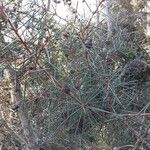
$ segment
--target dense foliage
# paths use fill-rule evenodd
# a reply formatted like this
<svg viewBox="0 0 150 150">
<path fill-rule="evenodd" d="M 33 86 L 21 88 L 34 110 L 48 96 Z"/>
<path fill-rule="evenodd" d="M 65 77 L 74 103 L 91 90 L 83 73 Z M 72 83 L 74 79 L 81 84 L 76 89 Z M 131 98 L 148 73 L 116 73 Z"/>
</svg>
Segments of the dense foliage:
<svg viewBox="0 0 150 150">
<path fill-rule="evenodd" d="M 25 6 L 21 0 L 15 1 L 7 0 L 0 3 L 0 70 L 1 78 L 0 83 L 1 87 L 0 94 L 0 144 L 2 150 L 12 149 L 35 150 L 59 150 L 63 149 L 72 150 L 89 150 L 109 150 L 111 149 L 116 150 L 131 149 L 136 150 L 143 149 L 147 150 L 150 149 L 150 103 L 149 99 L 150 95 L 150 83 L 149 79 L 150 71 L 149 58 L 150 40 L 148 35 L 149 29 L 150 8 L 148 1 L 144 0 L 135 1 L 131 0 L 107 0 L 97 1 L 96 6 L 94 11 L 92 11 L 86 0 L 82 2 L 90 11 L 90 18 L 86 19 L 82 18 L 78 12 L 78 5 L 74 8 L 71 0 L 61 1 L 55 0 L 50 6 L 50 1 L 44 2 L 29 1 Z M 54 7 L 63 3 L 70 12 L 71 18 L 64 19 L 59 15 Z M 63 23 L 58 21 L 63 20 Z"/>
</svg>

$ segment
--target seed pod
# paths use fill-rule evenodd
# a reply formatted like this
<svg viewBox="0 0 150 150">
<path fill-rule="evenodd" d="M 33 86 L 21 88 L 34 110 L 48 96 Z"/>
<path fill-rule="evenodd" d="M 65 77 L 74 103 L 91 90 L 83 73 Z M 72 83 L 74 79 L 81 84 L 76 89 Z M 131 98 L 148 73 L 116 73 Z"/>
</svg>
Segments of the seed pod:
<svg viewBox="0 0 150 150">
<path fill-rule="evenodd" d="M 124 70 L 122 73 L 121 77 L 121 81 L 126 82 L 132 81 L 135 80 L 141 81 L 145 81 L 145 80 L 148 76 L 149 74 L 150 76 L 150 65 L 145 61 L 141 59 L 134 59 L 134 60 L 130 62 L 125 65 Z"/>
<path fill-rule="evenodd" d="M 15 112 L 17 112 L 21 105 L 21 101 L 20 101 L 16 102 L 16 103 L 12 105 L 11 109 Z"/>
<path fill-rule="evenodd" d="M 62 92 L 66 94 L 70 94 L 70 88 L 67 83 L 63 82 L 62 85 Z"/>
<path fill-rule="evenodd" d="M 93 39 L 88 39 L 90 40 L 85 41 L 85 44 L 86 48 L 91 49 L 93 45 L 92 40 Z"/>
</svg>

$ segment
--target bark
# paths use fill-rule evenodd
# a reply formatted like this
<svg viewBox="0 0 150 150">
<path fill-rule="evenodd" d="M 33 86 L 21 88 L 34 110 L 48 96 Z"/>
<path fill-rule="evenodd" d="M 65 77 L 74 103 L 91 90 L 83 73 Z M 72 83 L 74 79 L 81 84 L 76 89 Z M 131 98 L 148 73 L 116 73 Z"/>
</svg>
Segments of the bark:
<svg viewBox="0 0 150 150">
<path fill-rule="evenodd" d="M 9 75 L 11 83 L 11 94 L 14 99 L 15 103 L 15 104 L 19 105 L 15 108 L 18 110 L 14 110 L 18 112 L 18 114 L 21 124 L 25 140 L 27 144 L 26 145 L 26 150 L 39 150 L 38 141 L 37 135 L 35 133 L 31 124 L 31 121 L 28 116 L 28 111 L 26 107 L 26 102 L 22 94 L 21 90 L 20 79 L 19 79 L 21 75 L 20 72 L 16 71 L 11 67 L 9 67 Z"/>
<path fill-rule="evenodd" d="M 0 120 L 0 129 L 3 130 L 2 128 L 5 128 L 4 132 L 5 131 L 6 131 L 15 139 L 20 143 L 23 145 L 27 144 L 23 137 L 23 136 L 20 135 L 13 131 L 8 125 L 5 120 L 1 119 Z"/>
</svg>

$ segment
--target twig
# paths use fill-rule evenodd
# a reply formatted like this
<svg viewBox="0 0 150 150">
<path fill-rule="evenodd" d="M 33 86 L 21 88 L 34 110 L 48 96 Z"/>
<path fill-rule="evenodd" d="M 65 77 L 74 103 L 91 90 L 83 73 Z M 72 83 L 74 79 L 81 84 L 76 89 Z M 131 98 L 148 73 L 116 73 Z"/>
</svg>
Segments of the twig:
<svg viewBox="0 0 150 150">
<path fill-rule="evenodd" d="M 141 116 L 150 116 L 150 113 L 139 113 L 135 112 L 135 113 L 121 114 L 117 115 L 119 116 L 122 117 L 128 117 Z"/>
<path fill-rule="evenodd" d="M 92 20 L 94 16 L 97 12 L 100 6 L 105 0 L 103 0 L 100 2 L 99 3 L 96 8 L 94 12 L 93 12 L 91 17 L 88 22 L 85 28 L 85 30 L 89 27 Z"/>
</svg>

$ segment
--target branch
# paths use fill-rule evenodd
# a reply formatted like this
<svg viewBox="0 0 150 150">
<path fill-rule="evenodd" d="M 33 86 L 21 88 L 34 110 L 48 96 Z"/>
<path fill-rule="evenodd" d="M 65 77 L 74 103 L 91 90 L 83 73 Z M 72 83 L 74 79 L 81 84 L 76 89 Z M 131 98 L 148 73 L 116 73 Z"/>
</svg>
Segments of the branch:
<svg viewBox="0 0 150 150">
<path fill-rule="evenodd" d="M 141 116 L 150 116 L 150 113 L 130 113 L 126 114 L 119 114 L 119 116 L 124 117 L 128 117 Z"/>
</svg>

